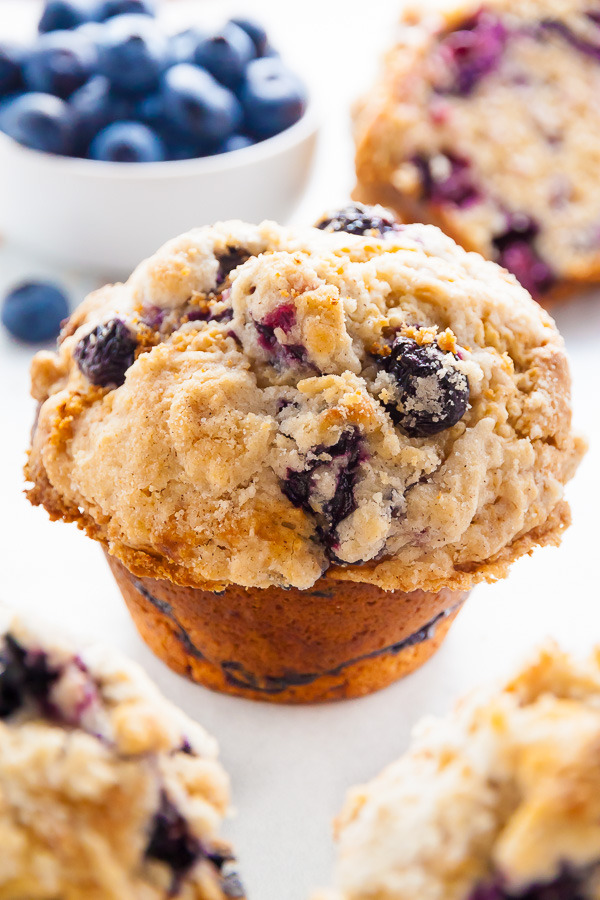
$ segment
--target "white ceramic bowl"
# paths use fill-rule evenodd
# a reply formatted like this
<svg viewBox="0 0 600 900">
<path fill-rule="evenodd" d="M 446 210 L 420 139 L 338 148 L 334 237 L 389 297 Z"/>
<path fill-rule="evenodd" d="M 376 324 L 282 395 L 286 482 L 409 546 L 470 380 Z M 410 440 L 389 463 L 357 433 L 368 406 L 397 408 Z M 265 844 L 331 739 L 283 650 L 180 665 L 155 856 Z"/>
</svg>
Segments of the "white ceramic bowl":
<svg viewBox="0 0 600 900">
<path fill-rule="evenodd" d="M 26 149 L 0 132 L 0 235 L 52 263 L 114 279 L 125 276 L 144 258 L 151 254 L 166 240 L 193 227 L 235 217 L 254 223 L 268 218 L 284 222 L 290 217 L 306 186 L 315 149 L 318 121 L 314 108 L 310 105 L 302 119 L 283 133 L 252 146 L 226 154 L 194 160 L 141 164 L 112 163 L 60 157 Z"/>
</svg>

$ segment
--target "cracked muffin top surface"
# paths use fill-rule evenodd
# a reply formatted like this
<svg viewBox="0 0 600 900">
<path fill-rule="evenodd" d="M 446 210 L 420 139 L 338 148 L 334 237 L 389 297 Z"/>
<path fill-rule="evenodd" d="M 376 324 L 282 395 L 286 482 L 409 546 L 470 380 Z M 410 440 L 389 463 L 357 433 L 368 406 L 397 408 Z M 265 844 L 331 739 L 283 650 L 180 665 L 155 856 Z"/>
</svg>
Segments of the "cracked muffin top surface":
<svg viewBox="0 0 600 900">
<path fill-rule="evenodd" d="M 463 700 L 447 719 L 427 719 L 418 727 L 409 751 L 370 783 L 352 790 L 335 825 L 339 845 L 334 892 L 319 895 L 319 900 L 501 900 L 598 900 L 600 893 L 600 647 L 588 662 L 576 662 L 550 644 L 501 689 L 484 689 Z"/>
<path fill-rule="evenodd" d="M 234 221 L 194 230 L 172 241 L 139 266 L 127 282 L 102 289 L 88 297 L 65 324 L 56 353 L 40 352 L 32 363 L 33 394 L 40 404 L 27 469 L 30 500 L 45 505 L 52 517 L 76 521 L 135 573 L 195 586 L 311 587 L 326 570 L 337 579 L 370 582 L 388 590 L 466 588 L 479 579 L 503 576 L 509 563 L 538 544 L 556 542 L 569 517 L 562 492 L 584 449 L 571 432 L 570 379 L 563 343 L 552 320 L 503 269 L 461 249 L 434 226 L 400 225 L 381 208 L 350 207 L 324 218 L 319 227 L 285 228 L 269 222 L 256 226 Z"/>
<path fill-rule="evenodd" d="M 228 846 L 218 838 L 218 830 L 229 805 L 229 780 L 217 757 L 217 741 L 162 696 L 140 668 L 107 648 L 88 646 L 78 651 L 66 640 L 49 635 L 46 627 L 19 620 L 3 608 L 0 617 L 0 898 L 35 898 L 47 900 L 160 900 L 176 896 L 184 900 L 218 900 L 244 896 Z"/>
</svg>

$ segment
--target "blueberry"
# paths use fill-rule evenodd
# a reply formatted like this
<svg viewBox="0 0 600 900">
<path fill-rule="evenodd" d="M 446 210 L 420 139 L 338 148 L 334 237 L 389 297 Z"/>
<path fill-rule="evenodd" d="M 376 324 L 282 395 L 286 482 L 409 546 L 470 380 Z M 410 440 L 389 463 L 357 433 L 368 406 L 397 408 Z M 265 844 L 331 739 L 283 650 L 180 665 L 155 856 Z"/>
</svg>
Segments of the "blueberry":
<svg viewBox="0 0 600 900">
<path fill-rule="evenodd" d="M 23 49 L 15 45 L 3 41 L 0 44 L 0 96 L 8 94 L 23 87 L 22 70 L 22 63 L 24 55 Z"/>
<path fill-rule="evenodd" d="M 40 282 L 25 282 L 14 288 L 5 296 L 2 307 L 1 320 L 9 332 L 19 339 L 27 342 L 36 343 L 55 338 L 60 332 L 61 323 L 69 314 L 68 300 L 64 292 L 55 284 Z"/>
<path fill-rule="evenodd" d="M 169 120 L 187 135 L 207 141 L 223 141 L 235 132 L 241 121 L 242 115 L 239 105 L 234 95 L 218 83 L 209 73 L 198 67 L 187 64 L 178 64 L 167 71 L 164 76 L 162 90 Z"/>
<path fill-rule="evenodd" d="M 72 29 L 85 22 L 90 21 L 94 18 L 93 3 L 89 0 L 47 0 L 38 26 L 40 32 L 50 32 L 58 30 Z"/>
<path fill-rule="evenodd" d="M 596 40 L 590 41 L 576 33 L 563 22 L 559 20 L 546 20 L 541 23 L 542 27 L 548 31 L 552 31 L 560 35 L 580 52 L 600 62 L 600 43 Z M 600 13 L 591 11 L 585 14 L 596 25 L 600 24 Z"/>
<path fill-rule="evenodd" d="M 197 47 L 205 39 L 207 35 L 197 27 L 193 27 L 172 36 L 169 41 L 170 53 L 170 59 L 172 64 L 183 63 L 188 63 L 193 64 Z"/>
<path fill-rule="evenodd" d="M 396 402 L 385 405 L 393 420 L 410 437 L 426 437 L 434 435 L 455 425 L 464 415 L 468 407 L 469 397 L 469 385 L 466 376 L 448 362 L 445 355 L 436 343 L 418 344 L 415 340 L 402 336 L 397 336 L 392 344 L 390 355 L 382 357 L 382 367 L 393 377 L 397 392 Z"/>
<path fill-rule="evenodd" d="M 104 21 L 117 16 L 125 14 L 139 14 L 154 17 L 156 14 L 156 3 L 152 0 L 100 0 L 95 9 L 95 18 L 99 21 Z"/>
<path fill-rule="evenodd" d="M 503 53 L 507 35 L 505 28 L 496 17 L 486 12 L 480 12 L 443 38 L 440 43 L 440 53 L 450 71 L 451 83 L 446 89 L 451 93 L 466 96 L 472 93 L 482 78 L 497 68 Z"/>
<path fill-rule="evenodd" d="M 462 208 L 467 208 L 481 199 L 480 193 L 473 183 L 469 161 L 451 153 L 439 154 L 433 160 L 422 155 L 417 156 L 413 160 L 420 174 L 423 198 L 432 203 L 453 205 Z"/>
<path fill-rule="evenodd" d="M 196 48 L 194 59 L 195 63 L 210 72 L 219 82 L 232 89 L 236 89 L 242 82 L 247 65 L 255 56 L 255 48 L 253 42 L 246 32 L 233 23 L 228 23 L 220 30 L 201 41 Z"/>
<path fill-rule="evenodd" d="M 78 26 L 74 30 L 75 33 L 85 38 L 96 48 L 101 44 L 105 33 L 105 27 L 103 23 L 91 21 Z"/>
<path fill-rule="evenodd" d="M 42 652 L 26 651 L 11 635 L 7 635 L 0 657 L 0 719 L 6 719 L 18 712 L 28 701 L 33 702 L 41 708 L 43 712 L 50 712 L 49 695 L 53 685 L 60 676 L 60 671 L 49 666 L 47 656 Z"/>
<path fill-rule="evenodd" d="M 97 63 L 97 53 L 93 44 L 82 35 L 74 31 L 55 31 L 41 36 L 25 60 L 23 69 L 25 82 L 29 90 L 53 94 L 65 99 L 85 83 L 91 75 Z"/>
<path fill-rule="evenodd" d="M 372 207 L 361 204 L 352 204 L 329 214 L 322 218 L 316 223 L 315 227 L 328 232 L 344 232 L 355 235 L 365 235 L 378 237 L 393 232 L 399 231 L 401 227 L 397 221 L 393 213 L 380 207 Z"/>
<path fill-rule="evenodd" d="M 219 148 L 219 153 L 225 153 L 247 148 L 254 145 L 254 141 L 248 136 L 241 134 L 232 134 Z"/>
<path fill-rule="evenodd" d="M 258 138 L 268 138 L 288 128 L 300 119 L 306 109 L 306 92 L 301 80 L 277 58 L 264 58 L 251 61 L 246 70 L 246 80 L 240 92 L 240 97 L 244 110 L 247 131 Z"/>
<path fill-rule="evenodd" d="M 99 48 L 98 71 L 109 79 L 114 89 L 125 93 L 138 94 L 157 89 L 161 75 L 169 63 L 169 47 L 167 38 L 163 35 L 155 21 L 147 16 L 139 15 L 116 16 L 107 23 L 104 36 Z"/>
<path fill-rule="evenodd" d="M 254 45 L 256 57 L 262 57 L 268 49 L 268 39 L 266 31 L 261 24 L 252 19 L 235 17 L 229 21 L 243 30 L 250 38 Z"/>
<path fill-rule="evenodd" d="M 155 816 L 148 845 L 145 854 L 147 858 L 156 860 L 169 866 L 173 874 L 173 882 L 171 889 L 174 895 L 178 892 L 182 881 L 190 870 L 205 854 L 200 842 L 191 831 L 188 823 L 163 790 L 161 794 L 159 808 Z"/>
<path fill-rule="evenodd" d="M 89 157 L 94 160 L 121 163 L 147 163 L 165 161 L 167 153 L 164 143 L 155 131 L 142 123 L 130 121 L 124 121 L 110 124 L 97 134 L 90 145 Z"/>
<path fill-rule="evenodd" d="M 276 334 L 276 329 L 282 330 L 285 334 L 289 333 L 295 324 L 296 314 L 295 306 L 291 304 L 282 304 L 266 316 L 262 321 L 253 323 L 258 333 L 258 343 L 269 355 L 275 368 L 281 371 L 299 364 L 306 367 L 310 365 L 305 348 L 300 344 L 293 344 L 281 343 Z"/>
<path fill-rule="evenodd" d="M 335 549 L 338 543 L 337 529 L 341 522 L 357 509 L 354 492 L 361 464 L 366 458 L 363 448 L 363 440 L 359 430 L 355 427 L 344 431 L 337 442 L 331 446 L 320 445 L 308 454 L 305 469 L 297 471 L 288 468 L 281 490 L 293 505 L 316 517 L 317 523 L 317 533 L 330 553 Z M 336 468 L 335 487 L 332 496 L 325 501 L 319 495 L 318 469 L 334 467 Z"/>
<path fill-rule="evenodd" d="M 28 93 L 16 97 L 3 105 L 0 115 L 0 129 L 20 143 L 33 149 L 57 154 L 68 155 L 73 148 L 75 120 L 72 112 L 67 104 L 62 100 L 49 94 L 37 93 Z"/>
<path fill-rule="evenodd" d="M 71 96 L 69 104 L 75 116 L 76 121 L 78 149 L 83 153 L 87 150 L 90 140 L 110 123 L 130 119 L 134 117 L 135 106 L 128 98 L 113 94 L 109 80 L 104 76 L 96 75 Z"/>
<path fill-rule="evenodd" d="M 535 884 L 518 892 L 506 889 L 504 879 L 498 877 L 488 884 L 480 885 L 471 893 L 469 900 L 586 900 L 588 893 L 585 889 L 582 879 L 574 872 L 565 868 L 553 881 Z"/>
<path fill-rule="evenodd" d="M 500 265 L 512 272 L 526 289 L 535 297 L 539 297 L 548 292 L 555 285 L 556 277 L 552 269 L 540 256 L 535 247 L 535 240 L 539 232 L 539 226 L 529 217 L 523 214 L 514 214 L 508 217 L 506 230 L 493 239 L 493 244 L 497 252 L 496 258 Z"/>
<path fill-rule="evenodd" d="M 121 386 L 125 379 L 125 373 L 134 361 L 137 344 L 135 337 L 123 320 L 116 318 L 96 327 L 78 343 L 73 355 L 81 371 L 91 383 L 104 387 L 111 385 Z"/>
</svg>

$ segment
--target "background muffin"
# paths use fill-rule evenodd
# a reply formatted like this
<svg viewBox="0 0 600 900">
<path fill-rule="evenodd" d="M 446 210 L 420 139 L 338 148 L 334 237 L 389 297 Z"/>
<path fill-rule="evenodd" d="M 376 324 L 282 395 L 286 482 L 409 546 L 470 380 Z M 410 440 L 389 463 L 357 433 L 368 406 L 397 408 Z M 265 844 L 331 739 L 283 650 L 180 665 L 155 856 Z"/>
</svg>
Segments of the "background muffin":
<svg viewBox="0 0 600 900">
<path fill-rule="evenodd" d="M 382 210 L 354 210 L 327 217 L 317 229 L 285 229 L 268 222 L 256 227 L 234 222 L 194 231 L 170 243 L 136 270 L 128 282 L 92 294 L 66 324 L 57 354 L 39 353 L 33 365 L 33 391 L 41 404 L 27 472 L 33 484 L 28 496 L 58 517 L 79 522 L 133 577 L 162 582 L 162 587 L 134 584 L 139 601 L 154 605 L 170 635 L 156 636 L 155 649 L 169 659 L 171 638 L 178 639 L 180 659 L 170 662 L 207 681 L 205 662 L 220 669 L 218 687 L 260 690 L 276 679 L 291 679 L 292 695 L 302 698 L 302 678 L 312 685 L 326 674 L 328 688 L 349 693 L 347 665 L 387 666 L 386 651 L 456 609 L 474 582 L 504 576 L 511 561 L 536 546 L 556 542 L 569 519 L 562 488 L 573 473 L 583 449 L 571 433 L 568 368 L 562 342 L 551 320 L 513 279 L 475 254 L 467 254 L 432 226 L 400 226 Z M 342 645 L 338 623 L 329 630 L 295 602 L 348 583 L 365 586 L 373 601 L 390 604 L 384 592 L 395 591 L 410 613 L 411 633 L 404 611 L 394 628 L 374 625 L 365 638 L 354 631 Z M 241 609 L 231 616 L 233 656 L 223 656 L 225 635 L 211 646 L 194 616 L 217 592 L 241 589 L 249 617 L 240 632 Z M 301 643 L 292 668 L 267 653 L 274 634 L 251 639 L 264 618 Z M 224 594 L 209 618 L 225 622 L 231 594 Z M 235 671 L 246 684 L 230 684 Z M 415 620 L 415 602 L 424 609 Z"/>
<path fill-rule="evenodd" d="M 426 721 L 419 727 L 410 750 L 369 784 L 353 790 L 337 823 L 339 850 L 336 879 L 337 889 L 328 900 L 405 900 L 443 898 L 447 900 L 593 900 L 600 895 L 600 653 L 585 664 L 577 663 L 551 645 L 500 690 L 479 692 L 463 701 L 447 719 Z"/>
<path fill-rule="evenodd" d="M 434 221 L 469 249 L 477 250 L 514 272 L 524 286 L 545 303 L 579 284 L 600 280 L 600 245 L 597 237 L 600 190 L 593 174 L 600 164 L 598 92 L 600 88 L 600 13 L 586 0 L 492 0 L 486 3 L 464 3 L 441 12 L 406 10 L 398 44 L 388 55 L 382 77 L 356 110 L 357 198 L 391 204 L 408 220 Z"/>
<path fill-rule="evenodd" d="M 0 835 L 3 851 L 0 861 L 0 898 L 38 897 L 42 900 L 92 898 L 122 900 L 126 897 L 162 898 L 177 897 L 204 900 L 244 896 L 238 878 L 231 870 L 232 854 L 216 833 L 228 806 L 229 781 L 217 758 L 216 741 L 163 697 L 138 667 L 110 652 L 93 646 L 79 652 L 16 620 L 3 610 L 0 644 Z"/>
</svg>

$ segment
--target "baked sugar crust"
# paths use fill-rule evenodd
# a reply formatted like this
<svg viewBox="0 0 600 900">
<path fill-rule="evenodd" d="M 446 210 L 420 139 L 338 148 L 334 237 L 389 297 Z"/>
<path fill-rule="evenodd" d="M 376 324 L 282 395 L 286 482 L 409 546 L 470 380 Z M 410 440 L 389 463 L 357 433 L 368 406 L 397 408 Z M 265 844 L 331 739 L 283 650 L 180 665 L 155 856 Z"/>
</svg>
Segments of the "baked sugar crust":
<svg viewBox="0 0 600 900">
<path fill-rule="evenodd" d="M 141 669 L 107 648 L 91 645 L 78 650 L 62 637 L 55 638 L 46 627 L 21 621 L 2 608 L 0 618 L 0 898 L 26 898 L 77 900 L 159 900 L 177 895 L 184 900 L 217 900 L 244 895 L 233 869 L 230 849 L 217 834 L 229 804 L 229 780 L 217 757 L 217 742 L 199 725 L 163 697 Z"/>
<path fill-rule="evenodd" d="M 311 587 L 325 571 L 336 579 L 371 583 L 388 590 L 468 589 L 475 582 L 504 576 L 511 562 L 537 545 L 557 543 L 569 517 L 563 491 L 585 448 L 571 430 L 570 379 L 564 346 L 552 320 L 504 270 L 461 248 L 431 225 L 397 226 L 382 236 L 231 222 L 195 230 L 174 240 L 137 268 L 126 284 L 110 286 L 88 297 L 65 326 L 56 353 L 38 353 L 32 367 L 33 394 L 40 405 L 27 468 L 30 501 L 44 505 L 53 518 L 76 522 L 136 574 L 214 590 L 226 585 Z M 398 340 L 435 367 L 416 392 L 399 400 Z M 439 406 L 442 388 L 465 405 L 448 425 Z"/>
<path fill-rule="evenodd" d="M 461 701 L 446 719 L 422 721 L 406 754 L 369 783 L 352 790 L 336 823 L 337 848 L 336 889 L 319 900 L 463 900 L 552 897 L 598 899 L 600 893 L 600 650 L 586 663 L 576 662 L 551 644 L 537 654 L 521 672 L 501 687 L 481 690 Z"/>
</svg>

